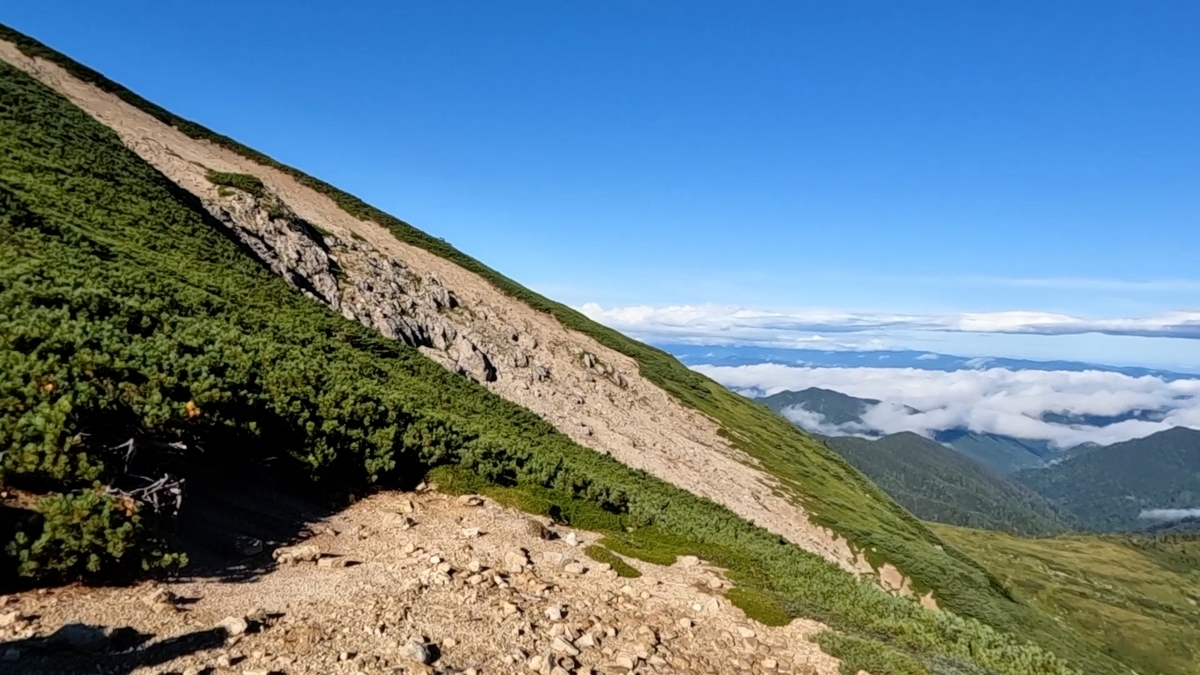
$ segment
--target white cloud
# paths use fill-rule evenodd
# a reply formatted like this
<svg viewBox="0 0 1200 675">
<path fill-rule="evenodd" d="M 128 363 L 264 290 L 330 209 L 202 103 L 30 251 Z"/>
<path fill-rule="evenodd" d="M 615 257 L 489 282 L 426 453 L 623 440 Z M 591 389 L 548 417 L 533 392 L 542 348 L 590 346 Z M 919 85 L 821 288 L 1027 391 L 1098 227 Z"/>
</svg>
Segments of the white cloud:
<svg viewBox="0 0 1200 675">
<path fill-rule="evenodd" d="M 1092 319 L 1037 311 L 1017 311 L 931 315 L 849 312 L 818 310 L 779 312 L 710 304 L 660 307 L 640 306 L 605 308 L 589 302 L 579 309 L 592 319 L 627 333 L 653 341 L 674 341 L 705 344 L 750 344 L 837 349 L 880 349 L 882 342 L 877 336 L 868 342 L 848 336 L 883 331 L 911 330 L 933 332 L 987 333 L 1042 335 L 1072 335 L 1092 333 L 1145 337 L 1169 337 L 1200 340 L 1200 311 L 1174 311 L 1156 317 Z M 847 337 L 840 340 L 830 340 L 819 333 L 834 333 Z"/>
<path fill-rule="evenodd" d="M 826 422 L 824 415 L 796 406 L 782 410 L 783 416 L 804 429 L 817 433 L 831 436 L 836 435 L 866 434 L 873 430 L 864 426 L 852 423 L 846 425 L 838 426 Z"/>
<path fill-rule="evenodd" d="M 1140 519 L 1168 521 L 1180 520 L 1188 518 L 1200 517 L 1200 509 L 1151 509 L 1149 510 L 1143 510 L 1139 515 Z"/>
<path fill-rule="evenodd" d="M 733 389 L 762 391 L 769 395 L 781 391 L 818 387 L 882 401 L 862 417 L 868 427 L 880 433 L 915 432 L 929 437 L 938 431 L 956 428 L 1048 441 L 1062 448 L 1089 442 L 1108 444 L 1141 437 L 1176 426 L 1200 427 L 1200 379 L 1165 380 L 1152 376 L 1136 377 L 1101 371 L 1080 372 L 994 369 L 943 372 L 909 368 L 845 368 L 799 367 L 776 364 L 757 364 L 744 366 L 695 366 L 696 370 Z M 1041 420 L 1043 413 L 1053 412 L 1077 415 L 1118 416 L 1137 410 L 1162 410 L 1162 421 L 1127 420 L 1101 427 L 1059 424 Z"/>
</svg>

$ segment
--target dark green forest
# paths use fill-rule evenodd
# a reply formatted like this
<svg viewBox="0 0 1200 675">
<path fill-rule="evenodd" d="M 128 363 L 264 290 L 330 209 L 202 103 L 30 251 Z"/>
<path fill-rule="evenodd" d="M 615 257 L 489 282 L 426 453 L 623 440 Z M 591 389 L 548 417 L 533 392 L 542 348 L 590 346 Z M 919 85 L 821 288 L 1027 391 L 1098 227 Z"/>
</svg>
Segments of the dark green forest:
<svg viewBox="0 0 1200 675">
<path fill-rule="evenodd" d="M 827 445 L 868 476 L 891 496 L 921 519 L 961 526 L 1005 531 L 1022 535 L 1044 535 L 1061 533 L 1069 529 L 1071 518 L 1060 513 L 1042 496 L 1007 477 L 980 464 L 957 451 L 914 433 L 905 432 L 873 440 L 849 436 L 824 438 Z"/>
<path fill-rule="evenodd" d="M 1159 523 L 1142 517 L 1143 513 L 1157 509 L 1191 509 L 1200 503 L 1200 430 L 1177 427 L 1142 438 L 1102 447 L 1083 450 L 1051 467 L 1027 470 L 1015 474 L 1016 479 L 1071 514 L 1082 530 L 1100 532 L 1143 530 Z"/>
</svg>

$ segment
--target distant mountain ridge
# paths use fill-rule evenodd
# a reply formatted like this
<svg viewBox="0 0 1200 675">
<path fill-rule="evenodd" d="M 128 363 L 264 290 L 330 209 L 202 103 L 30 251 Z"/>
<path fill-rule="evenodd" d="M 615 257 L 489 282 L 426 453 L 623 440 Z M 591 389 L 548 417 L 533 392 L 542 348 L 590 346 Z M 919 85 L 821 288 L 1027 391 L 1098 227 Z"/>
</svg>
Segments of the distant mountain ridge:
<svg viewBox="0 0 1200 675">
<path fill-rule="evenodd" d="M 702 365 L 735 366 L 771 363 L 794 366 L 837 367 L 913 368 L 936 371 L 977 370 L 992 368 L 1003 368 L 1013 370 L 1065 371 L 1071 372 L 1096 371 L 1119 373 L 1133 377 L 1153 376 L 1168 381 L 1183 379 L 1200 379 L 1200 373 L 1196 373 L 1130 366 L 1117 366 L 1065 360 L 1041 361 L 1022 359 L 983 357 L 969 357 L 912 350 L 873 350 L 869 351 L 794 349 L 777 347 L 698 345 L 659 343 L 656 346 L 672 354 L 688 366 Z"/>
<path fill-rule="evenodd" d="M 942 523 L 1003 530 L 1019 534 L 1050 534 L 1068 528 L 1099 532 L 1138 531 L 1163 532 L 1196 532 L 1200 525 L 1200 430 L 1176 427 L 1142 438 L 1106 446 L 1085 444 L 1064 452 L 1051 448 L 1049 443 L 956 429 L 939 432 L 931 439 L 909 432 L 884 435 L 869 431 L 862 418 L 878 401 L 814 387 L 799 391 L 785 391 L 761 398 L 760 402 L 798 424 L 797 409 L 821 416 L 828 427 L 864 429 L 854 436 L 821 434 L 821 439 L 918 517 Z M 1155 519 L 1155 509 L 1165 515 Z"/>
<path fill-rule="evenodd" d="M 912 432 L 901 432 L 874 440 L 851 436 L 822 437 L 828 446 L 873 480 L 891 496 L 917 516 L 925 520 L 968 527 L 999 530 L 1022 535 L 1045 535 L 1061 533 L 1069 529 L 1070 523 L 1052 504 L 1034 491 L 950 448 Z"/>
<path fill-rule="evenodd" d="M 1048 443 L 956 428 L 938 432 L 932 440 L 950 447 L 997 471 L 1004 473 L 1045 466 L 1061 458 L 1063 453 L 1050 447 Z M 886 437 L 865 424 L 863 417 L 872 406 L 880 404 L 878 400 L 855 397 L 843 393 L 816 387 L 812 387 L 799 391 L 784 391 L 758 399 L 761 403 L 797 423 L 795 410 L 800 409 L 823 416 L 824 425 L 807 430 L 832 436 L 827 426 L 838 427 L 841 431 L 873 438 Z M 905 406 L 911 414 L 919 411 Z"/>
<path fill-rule="evenodd" d="M 1193 511 L 1200 517 L 1200 430 L 1178 427 L 1139 439 L 1088 449 L 1049 467 L 1020 471 L 1014 478 L 1072 514 L 1084 529 L 1103 532 L 1121 530 L 1162 529 L 1167 525 L 1188 529 L 1182 521 L 1186 519 L 1157 519 L 1144 517 L 1156 510 Z"/>
</svg>

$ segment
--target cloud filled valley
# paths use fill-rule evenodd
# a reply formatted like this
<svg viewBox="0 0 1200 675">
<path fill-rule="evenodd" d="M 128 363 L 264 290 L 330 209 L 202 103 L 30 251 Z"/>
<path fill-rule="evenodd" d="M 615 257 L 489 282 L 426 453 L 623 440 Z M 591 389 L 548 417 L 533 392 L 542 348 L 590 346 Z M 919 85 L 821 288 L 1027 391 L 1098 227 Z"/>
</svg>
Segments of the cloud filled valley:
<svg viewBox="0 0 1200 675">
<path fill-rule="evenodd" d="M 829 434 L 886 434 L 909 431 L 929 437 L 940 431 L 960 429 L 1046 442 L 1063 449 L 1086 443 L 1109 444 L 1142 437 L 1173 427 L 1182 426 L 1200 429 L 1200 379 L 1166 379 L 1154 376 L 1133 377 L 1126 374 L 1088 370 L 1081 372 L 1005 369 L 937 371 L 914 368 L 840 367 L 809 367 L 762 363 L 736 366 L 694 365 L 696 370 L 737 391 L 751 395 L 768 395 L 783 391 L 816 387 L 881 402 L 862 415 L 862 425 L 855 423 L 834 427 L 814 412 L 792 409 L 793 421 L 811 430 Z"/>
</svg>

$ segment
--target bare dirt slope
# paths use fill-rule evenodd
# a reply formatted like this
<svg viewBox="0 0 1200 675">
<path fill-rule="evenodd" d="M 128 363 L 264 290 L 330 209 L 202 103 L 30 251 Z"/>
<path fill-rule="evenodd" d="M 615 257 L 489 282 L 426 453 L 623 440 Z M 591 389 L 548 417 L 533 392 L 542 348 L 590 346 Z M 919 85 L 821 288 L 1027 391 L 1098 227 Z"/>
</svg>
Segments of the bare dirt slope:
<svg viewBox="0 0 1200 675">
<path fill-rule="evenodd" d="M 418 347 L 432 359 L 477 380 L 496 393 L 538 414 L 577 442 L 722 505 L 741 516 L 852 572 L 874 574 L 869 563 L 832 532 L 814 524 L 773 477 L 757 468 L 754 460 L 719 437 L 717 422 L 685 406 L 640 375 L 636 362 L 509 296 L 478 275 L 422 249 L 400 242 L 383 226 L 350 216 L 331 200 L 285 174 L 206 141 L 194 139 L 109 94 L 70 75 L 54 63 L 24 56 L 15 46 L 0 39 L 0 58 L 35 76 L 115 131 L 129 148 L 202 201 L 207 209 L 269 266 L 301 290 L 347 316 Z M 265 184 L 260 196 L 212 184 L 209 170 L 254 175 Z M 908 593 L 908 579 L 889 564 L 875 576 L 885 588 Z"/>
<path fill-rule="evenodd" d="M 751 622 L 721 596 L 729 585 L 721 571 L 691 557 L 668 567 L 630 561 L 644 576 L 628 580 L 582 553 L 597 534 L 563 529 L 551 532 L 544 524 L 483 498 L 426 492 L 376 494 L 309 528 L 308 537 L 286 549 L 302 559 L 241 581 L 210 577 L 122 588 L 69 587 L 0 598 L 0 673 L 226 674 L 283 673 L 287 675 L 439 673 L 782 673 L 834 675 L 840 665 L 808 639 L 825 627 L 802 618 L 778 629 Z M 259 553 L 249 548 L 243 564 L 253 567 L 279 551 L 268 541 Z"/>
</svg>

